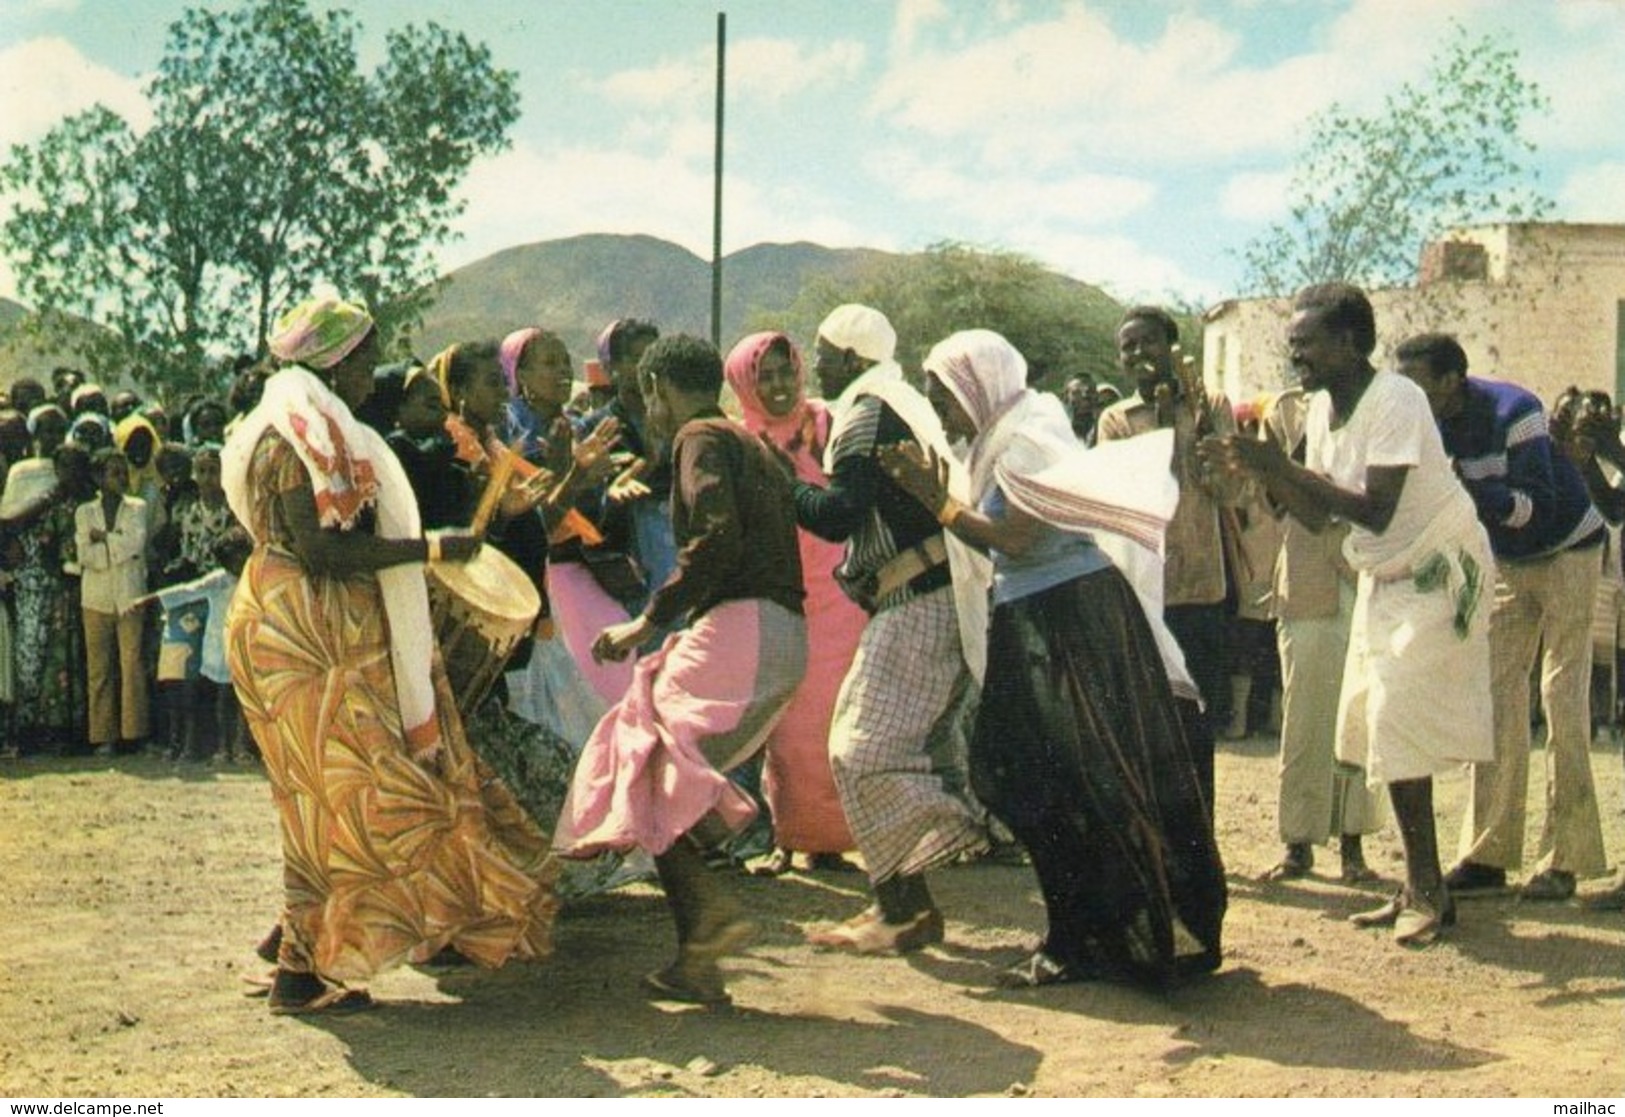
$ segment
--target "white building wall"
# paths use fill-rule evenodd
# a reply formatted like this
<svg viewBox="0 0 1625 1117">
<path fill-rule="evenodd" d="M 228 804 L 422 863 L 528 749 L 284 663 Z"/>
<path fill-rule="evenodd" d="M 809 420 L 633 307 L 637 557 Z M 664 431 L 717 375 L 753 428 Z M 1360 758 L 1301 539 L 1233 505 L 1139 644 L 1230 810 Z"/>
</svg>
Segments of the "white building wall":
<svg viewBox="0 0 1625 1117">
<path fill-rule="evenodd" d="M 1574 225 L 1528 224 L 1458 230 L 1451 238 L 1483 244 L 1487 253 L 1487 280 L 1434 281 L 1421 286 L 1371 291 L 1378 332 L 1377 364 L 1389 363 L 1396 344 L 1415 333 L 1437 331 L 1455 334 L 1468 354 L 1471 374 L 1521 383 L 1548 403 L 1570 383 L 1622 395 L 1620 323 L 1625 303 L 1625 225 Z M 1232 300 L 1209 311 L 1204 332 L 1205 374 L 1208 382 L 1239 402 L 1290 383 L 1284 342 L 1290 299 Z"/>
</svg>

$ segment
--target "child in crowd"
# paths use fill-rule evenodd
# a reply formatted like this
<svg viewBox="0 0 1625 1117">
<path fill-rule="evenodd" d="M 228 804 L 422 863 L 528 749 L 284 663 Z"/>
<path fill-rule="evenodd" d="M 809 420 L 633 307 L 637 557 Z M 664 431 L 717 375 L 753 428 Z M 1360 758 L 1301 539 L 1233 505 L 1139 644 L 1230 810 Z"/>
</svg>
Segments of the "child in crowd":
<svg viewBox="0 0 1625 1117">
<path fill-rule="evenodd" d="M 226 662 L 225 635 L 226 614 L 244 566 L 253 549 L 252 540 L 241 527 L 232 527 L 215 539 L 212 557 L 217 565 L 199 578 L 150 593 L 144 600 L 158 602 L 165 611 L 166 626 L 182 624 L 201 628 L 200 652 L 196 666 L 181 683 L 180 755 L 188 760 L 203 760 L 213 755 L 230 765 L 248 757 L 240 712 Z"/>
<path fill-rule="evenodd" d="M 147 506 L 141 499 L 127 495 L 130 468 L 123 452 L 106 446 L 93 456 L 92 468 L 100 493 L 77 507 L 75 515 L 75 542 L 81 574 L 81 611 L 86 642 L 89 744 L 118 753 L 138 751 L 148 732 L 148 695 L 141 654 L 144 611 L 140 603 L 146 592 Z"/>
</svg>

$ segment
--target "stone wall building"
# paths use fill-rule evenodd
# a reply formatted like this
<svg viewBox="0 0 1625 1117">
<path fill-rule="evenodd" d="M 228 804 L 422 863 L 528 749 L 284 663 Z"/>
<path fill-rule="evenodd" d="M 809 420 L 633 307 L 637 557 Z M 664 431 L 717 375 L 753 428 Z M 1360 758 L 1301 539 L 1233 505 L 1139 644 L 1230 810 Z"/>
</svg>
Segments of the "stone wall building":
<svg viewBox="0 0 1625 1117">
<path fill-rule="evenodd" d="M 1390 364 L 1394 346 L 1415 333 L 1438 331 L 1454 334 L 1467 352 L 1472 375 L 1517 382 L 1549 404 L 1569 384 L 1606 390 L 1618 400 L 1625 395 L 1625 225 L 1522 223 L 1458 229 L 1423 249 L 1417 286 L 1370 291 L 1378 329 L 1377 365 Z M 1295 382 L 1287 363 L 1285 336 L 1290 299 L 1241 299 L 1222 302 L 1204 314 L 1203 364 L 1206 382 L 1239 402 Z"/>
</svg>

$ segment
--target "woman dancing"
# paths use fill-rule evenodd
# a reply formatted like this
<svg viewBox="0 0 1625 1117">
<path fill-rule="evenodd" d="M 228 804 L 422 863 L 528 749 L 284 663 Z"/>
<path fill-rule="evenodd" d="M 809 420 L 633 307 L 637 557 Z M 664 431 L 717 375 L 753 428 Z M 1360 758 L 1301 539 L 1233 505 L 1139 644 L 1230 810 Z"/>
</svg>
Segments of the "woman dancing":
<svg viewBox="0 0 1625 1117">
<path fill-rule="evenodd" d="M 434 648 L 422 568 L 426 561 L 466 561 L 480 546 L 470 535 L 422 536 L 410 485 L 383 439 L 351 414 L 370 392 L 379 348 L 371 317 L 356 306 L 328 298 L 299 305 L 278 322 L 271 352 L 292 364 L 267 380 L 260 404 L 238 424 L 221 457 L 228 500 L 256 543 L 228 617 L 228 660 L 245 716 L 262 754 L 281 822 L 285 896 L 270 1002 L 272 1012 L 354 1011 L 373 1004 L 365 991 L 343 986 L 405 960 L 424 961 L 446 946 L 485 966 L 549 951 L 556 867 L 546 839 L 470 750 Z"/>
</svg>

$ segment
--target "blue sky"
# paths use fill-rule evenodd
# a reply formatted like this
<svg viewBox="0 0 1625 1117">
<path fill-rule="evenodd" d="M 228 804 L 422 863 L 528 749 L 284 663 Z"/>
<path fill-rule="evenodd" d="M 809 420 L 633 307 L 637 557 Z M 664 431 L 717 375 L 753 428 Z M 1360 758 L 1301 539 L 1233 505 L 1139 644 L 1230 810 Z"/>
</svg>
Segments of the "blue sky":
<svg viewBox="0 0 1625 1117">
<path fill-rule="evenodd" d="M 715 14 L 728 11 L 729 77 L 725 251 L 773 240 L 913 250 L 943 238 L 1018 250 L 1124 298 L 1170 295 L 1207 302 L 1236 293 L 1240 249 L 1283 211 L 1286 180 L 1308 116 L 1331 102 L 1371 109 L 1402 80 L 1419 78 L 1452 19 L 1473 31 L 1505 34 L 1554 105 L 1530 130 L 1539 145 L 1540 187 L 1557 200 L 1556 220 L 1625 223 L 1625 3 L 1614 0 L 710 0 L 358 0 L 347 5 L 364 24 L 363 64 L 375 61 L 388 26 L 433 20 L 489 42 L 498 64 L 519 73 L 523 115 L 509 151 L 477 164 L 463 187 L 470 204 L 457 241 L 439 251 L 447 270 L 512 245 L 594 231 L 651 233 L 709 256 Z M 182 0 L 0 0 L 0 146 L 35 139 L 62 117 L 99 100 L 143 126 L 142 82 L 161 56 L 166 26 L 189 5 Z M 0 265 L 0 294 L 13 294 L 13 277 Z"/>
</svg>

